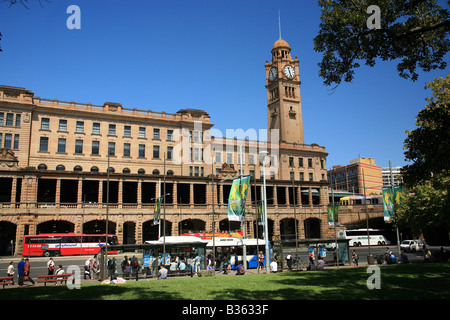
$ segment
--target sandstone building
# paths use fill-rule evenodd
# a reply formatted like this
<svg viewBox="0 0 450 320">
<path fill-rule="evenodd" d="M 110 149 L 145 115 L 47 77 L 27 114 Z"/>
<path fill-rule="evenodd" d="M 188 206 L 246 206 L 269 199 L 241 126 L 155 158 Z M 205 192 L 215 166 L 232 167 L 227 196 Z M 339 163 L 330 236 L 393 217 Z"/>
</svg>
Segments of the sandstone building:
<svg viewBox="0 0 450 320">
<path fill-rule="evenodd" d="M 161 214 L 166 223 L 165 235 L 178 235 L 186 232 L 217 231 L 231 231 L 244 228 L 240 222 L 229 222 L 227 216 L 227 203 L 232 177 L 242 174 L 252 176 L 245 226 L 247 236 L 252 237 L 262 234 L 262 227 L 257 228 L 255 203 L 261 199 L 263 179 L 260 151 L 269 151 L 266 162 L 269 233 L 270 238 L 293 238 L 296 224 L 299 238 L 326 238 L 335 234 L 327 223 L 326 206 L 329 202 L 325 148 L 316 144 L 305 144 L 300 91 L 299 62 L 297 57 L 292 58 L 290 45 L 281 38 L 273 44 L 271 61 L 265 63 L 266 75 L 268 130 L 268 141 L 256 139 L 247 131 L 242 137 L 218 138 L 213 136 L 213 124 L 206 110 L 182 109 L 174 114 L 147 110 L 132 109 L 115 102 L 96 104 L 41 98 L 28 89 L 0 85 L 0 252 L 7 252 L 12 239 L 16 254 L 20 254 L 23 235 L 50 232 L 104 233 L 108 206 L 108 231 L 118 235 L 120 243 L 141 243 L 158 237 L 159 227 L 153 224 L 153 211 L 156 197 L 165 194 L 165 203 Z M 242 149 L 243 159 L 239 157 Z"/>
</svg>

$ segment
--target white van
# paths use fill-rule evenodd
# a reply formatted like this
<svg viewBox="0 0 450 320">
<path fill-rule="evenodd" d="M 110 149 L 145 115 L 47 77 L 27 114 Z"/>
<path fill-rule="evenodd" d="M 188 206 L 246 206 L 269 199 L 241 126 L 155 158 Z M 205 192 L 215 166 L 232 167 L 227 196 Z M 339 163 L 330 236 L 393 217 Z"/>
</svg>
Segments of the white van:
<svg viewBox="0 0 450 320">
<path fill-rule="evenodd" d="M 423 249 L 426 245 L 425 241 L 421 240 L 404 240 L 401 244 L 401 249 L 407 251 L 418 251 Z"/>
</svg>

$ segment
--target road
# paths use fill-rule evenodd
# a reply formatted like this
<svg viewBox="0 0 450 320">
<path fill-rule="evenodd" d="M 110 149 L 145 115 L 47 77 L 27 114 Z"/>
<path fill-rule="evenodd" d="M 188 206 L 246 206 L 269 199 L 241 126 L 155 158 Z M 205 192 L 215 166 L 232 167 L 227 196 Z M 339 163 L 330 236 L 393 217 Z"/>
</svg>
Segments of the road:
<svg viewBox="0 0 450 320">
<path fill-rule="evenodd" d="M 54 257 L 55 266 L 61 264 L 64 270 L 66 270 L 68 266 L 75 265 L 79 267 L 82 273 L 83 271 L 85 261 L 92 256 L 88 255 L 83 256 L 74 256 Z M 47 274 L 47 263 L 50 259 L 46 257 L 30 257 L 31 271 L 31 275 L 34 277 Z M 6 276 L 6 270 L 10 262 L 13 261 L 16 273 L 17 273 L 17 265 L 20 260 L 20 257 L 12 257 L 2 256 L 0 259 L 0 277 Z M 361 264 L 366 264 L 369 253 L 369 248 L 365 246 L 363 247 L 350 247 L 350 253 L 354 248 L 357 253 Z M 377 256 L 385 254 L 386 246 L 370 246 L 370 254 L 375 257 L 375 264 Z M 408 252 L 407 255 L 410 262 L 418 262 L 423 261 L 424 258 L 422 252 Z M 116 256 L 116 261 L 119 265 L 124 255 L 132 256 L 135 255 L 138 257 L 142 258 L 141 254 L 129 252 L 110 256 Z M 308 259 L 307 249 L 302 247 L 299 251 L 299 255 L 303 263 L 307 263 Z M 283 248 L 283 257 L 285 258 L 289 251 L 295 256 L 295 247 L 293 248 Z M 327 256 L 324 261 L 333 259 L 333 251 L 326 251 Z M 397 257 L 398 253 L 396 245 L 390 245 L 389 248 Z M 441 246 L 429 246 L 428 248 L 433 252 L 438 252 Z M 447 252 L 450 250 L 449 246 L 444 247 Z"/>
</svg>

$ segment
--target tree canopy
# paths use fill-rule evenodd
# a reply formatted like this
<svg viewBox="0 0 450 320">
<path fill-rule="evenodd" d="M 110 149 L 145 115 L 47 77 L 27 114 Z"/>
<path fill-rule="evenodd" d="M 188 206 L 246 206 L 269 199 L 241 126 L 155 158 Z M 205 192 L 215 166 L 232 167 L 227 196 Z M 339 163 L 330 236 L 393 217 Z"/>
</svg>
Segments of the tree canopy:
<svg viewBox="0 0 450 320">
<path fill-rule="evenodd" d="M 443 78 L 441 77 L 427 84 L 426 88 L 430 88 L 433 92 L 433 96 L 426 99 L 429 104 L 420 111 L 416 119 L 417 128 L 412 131 L 405 131 L 408 135 L 404 146 L 406 159 L 414 162 L 404 167 L 402 175 L 409 194 L 403 198 L 403 204 L 398 209 L 399 216 L 405 224 L 409 226 L 415 233 L 430 232 L 436 233 L 436 229 L 450 230 L 450 159 L 449 155 L 450 145 L 450 74 Z"/>
<path fill-rule="evenodd" d="M 441 77 L 427 84 L 426 88 L 430 88 L 433 92 L 433 96 L 426 99 L 429 104 L 421 110 L 416 118 L 416 124 L 417 128 L 411 131 L 406 130 L 407 137 L 404 145 L 405 153 L 405 159 L 413 163 L 404 167 L 403 174 L 403 180 L 407 186 L 412 186 L 422 181 L 429 179 L 434 175 L 440 174 L 446 171 L 450 170 L 450 159 L 449 155 L 450 145 L 450 73 L 444 78 Z"/>
<path fill-rule="evenodd" d="M 324 84 L 328 86 L 334 84 L 339 85 L 342 81 L 350 82 L 354 79 L 355 69 L 359 68 L 361 61 L 373 68 L 378 58 L 384 61 L 400 59 L 397 68 L 400 77 L 414 81 L 418 79 L 417 67 L 427 72 L 437 68 L 444 69 L 448 65 L 444 58 L 450 47 L 450 41 L 447 36 L 450 30 L 449 12 L 436 4 L 436 0 L 319 0 L 322 12 L 319 34 L 314 38 L 315 51 L 323 53 L 319 74 L 324 80 Z M 380 29 L 369 29 L 367 21 L 371 16 L 366 10 L 373 4 L 380 9 Z"/>
</svg>

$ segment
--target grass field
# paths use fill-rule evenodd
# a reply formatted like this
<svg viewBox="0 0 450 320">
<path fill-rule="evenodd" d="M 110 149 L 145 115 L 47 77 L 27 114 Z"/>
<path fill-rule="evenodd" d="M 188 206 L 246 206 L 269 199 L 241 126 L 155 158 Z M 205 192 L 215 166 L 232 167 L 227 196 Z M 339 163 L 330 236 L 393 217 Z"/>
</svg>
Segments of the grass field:
<svg viewBox="0 0 450 320">
<path fill-rule="evenodd" d="M 239 276 L 232 275 L 228 276 L 183 278 L 175 278 L 164 280 L 151 280 L 129 281 L 124 284 L 83 284 L 79 290 L 70 290 L 64 286 L 60 286 L 9 288 L 0 291 L 0 300 L 47 300 L 51 299 L 66 300 L 220 300 L 372 300 L 399 300 L 450 300 L 450 263 L 416 263 L 416 264 L 380 266 L 381 288 L 369 290 L 367 286 L 367 279 L 371 276 L 365 267 L 351 268 L 328 269 L 321 271 L 286 272 L 274 274 L 258 274 Z"/>
</svg>

